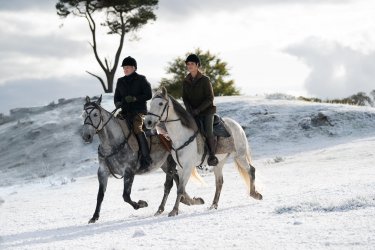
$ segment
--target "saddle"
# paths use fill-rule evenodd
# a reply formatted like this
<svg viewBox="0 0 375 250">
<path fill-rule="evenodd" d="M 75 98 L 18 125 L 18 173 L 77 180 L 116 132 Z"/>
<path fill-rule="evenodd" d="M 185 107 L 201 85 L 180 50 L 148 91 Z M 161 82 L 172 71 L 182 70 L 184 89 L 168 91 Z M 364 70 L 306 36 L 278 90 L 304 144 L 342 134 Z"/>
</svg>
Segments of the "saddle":
<svg viewBox="0 0 375 250">
<path fill-rule="evenodd" d="M 229 137 L 231 136 L 225 126 L 225 122 L 224 121 L 219 115 L 215 114 L 214 113 L 213 131 L 214 136 L 221 137 L 225 137 L 223 138 Z M 205 134 L 204 129 L 203 122 L 199 119 L 195 119 L 198 126 L 199 130 L 202 134 Z"/>
<path fill-rule="evenodd" d="M 213 132 L 213 133 L 216 138 L 217 143 L 216 144 L 216 148 L 215 152 L 216 154 L 220 154 L 227 153 L 229 148 L 233 147 L 234 145 L 233 137 L 230 134 L 223 119 L 218 115 L 214 113 Z M 195 119 L 200 133 L 198 137 L 198 152 L 200 153 L 204 153 L 204 151 L 208 149 L 208 146 L 206 141 L 203 122 L 199 119 Z"/>
</svg>

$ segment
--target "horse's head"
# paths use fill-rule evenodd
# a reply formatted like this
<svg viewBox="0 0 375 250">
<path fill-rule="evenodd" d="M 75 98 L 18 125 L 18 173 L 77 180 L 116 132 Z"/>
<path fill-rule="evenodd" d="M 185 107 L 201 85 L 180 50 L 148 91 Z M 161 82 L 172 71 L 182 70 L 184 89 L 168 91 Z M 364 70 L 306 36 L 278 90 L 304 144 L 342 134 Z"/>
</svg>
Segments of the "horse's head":
<svg viewBox="0 0 375 250">
<path fill-rule="evenodd" d="M 100 131 L 103 126 L 103 117 L 102 117 L 100 104 L 102 99 L 102 95 L 96 102 L 91 101 L 89 97 L 87 95 L 86 100 L 86 101 L 84 105 L 84 109 L 83 116 L 84 121 L 82 135 L 82 139 L 87 143 L 91 143 L 93 139 L 93 136 L 98 132 L 96 131 Z"/>
<path fill-rule="evenodd" d="M 153 129 L 160 121 L 164 121 L 168 118 L 169 98 L 167 92 L 167 91 L 163 86 L 160 92 L 160 90 L 156 92 L 151 101 L 150 105 L 150 109 L 144 120 L 145 124 L 145 126 L 149 129 Z"/>
</svg>

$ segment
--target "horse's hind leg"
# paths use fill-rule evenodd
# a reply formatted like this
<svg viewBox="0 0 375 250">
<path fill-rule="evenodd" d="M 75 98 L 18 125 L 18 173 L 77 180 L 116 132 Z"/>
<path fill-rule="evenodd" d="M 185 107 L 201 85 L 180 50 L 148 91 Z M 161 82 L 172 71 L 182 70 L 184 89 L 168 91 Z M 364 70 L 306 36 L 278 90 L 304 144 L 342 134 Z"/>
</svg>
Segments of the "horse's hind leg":
<svg viewBox="0 0 375 250">
<path fill-rule="evenodd" d="M 99 218 L 101 207 L 102 202 L 103 200 L 107 185 L 108 179 L 108 174 L 103 171 L 102 170 L 101 172 L 99 167 L 98 174 L 99 188 L 97 196 L 97 202 L 95 211 L 93 216 L 89 221 L 88 223 L 95 223 Z"/>
<path fill-rule="evenodd" d="M 243 157 L 238 157 L 235 159 L 235 163 L 236 163 L 243 178 L 244 178 L 250 189 L 250 196 L 254 198 L 255 199 L 260 200 L 262 199 L 262 195 L 257 191 L 256 192 L 255 183 L 255 169 L 247 160 L 242 158 Z"/>
<path fill-rule="evenodd" d="M 131 171 L 127 169 L 125 169 L 124 180 L 124 184 L 123 197 L 124 201 L 128 203 L 136 210 L 140 208 L 147 207 L 148 205 L 146 201 L 140 200 L 137 202 L 132 201 L 130 196 L 133 182 L 134 180 L 134 173 Z"/>
<path fill-rule="evenodd" d="M 214 167 L 215 180 L 216 186 L 215 195 L 211 206 L 210 209 L 217 209 L 220 196 L 223 184 L 223 175 L 222 170 L 225 163 L 229 155 L 229 153 L 224 159 L 219 162 L 217 166 Z"/>
<path fill-rule="evenodd" d="M 250 182 L 250 196 L 256 199 L 261 200 L 262 200 L 263 197 L 262 196 L 257 190 L 256 192 L 255 183 L 255 168 L 250 164 L 249 163 L 250 168 L 249 172 Z"/>
</svg>

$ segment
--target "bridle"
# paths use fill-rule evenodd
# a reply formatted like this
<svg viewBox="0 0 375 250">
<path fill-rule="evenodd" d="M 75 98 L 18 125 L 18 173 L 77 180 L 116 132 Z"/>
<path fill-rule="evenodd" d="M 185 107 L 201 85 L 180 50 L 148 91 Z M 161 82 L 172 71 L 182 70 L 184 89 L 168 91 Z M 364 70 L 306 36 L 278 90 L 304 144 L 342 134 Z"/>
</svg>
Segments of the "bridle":
<svg viewBox="0 0 375 250">
<path fill-rule="evenodd" d="M 108 120 L 104 123 L 103 121 L 104 121 L 100 106 L 96 103 L 92 102 L 88 103 L 84 106 L 88 106 L 83 110 L 85 111 L 87 115 L 84 121 L 84 125 L 90 125 L 95 128 L 96 132 L 96 134 L 100 132 L 109 122 L 114 116 L 114 115 L 119 108 L 117 108 L 111 112 L 111 115 Z M 101 151 L 101 147 L 99 144 L 98 151 L 99 156 L 103 158 L 107 164 L 108 169 L 111 174 L 117 179 L 122 179 L 123 177 L 124 176 L 118 177 L 117 177 L 112 169 L 111 163 L 109 162 L 109 158 L 119 153 L 128 141 L 128 140 L 131 135 L 131 133 L 129 133 L 127 137 L 124 133 L 124 141 L 119 145 L 108 155 L 104 155 Z M 96 109 L 98 109 L 100 114 L 100 120 L 97 126 L 95 126 L 92 120 L 90 114 Z M 102 129 L 98 129 L 102 123 L 103 123 Z M 121 129 L 123 133 L 125 132 Z"/>
<path fill-rule="evenodd" d="M 158 115 L 151 112 L 148 112 L 148 115 L 156 116 L 158 118 L 158 122 L 161 122 L 163 116 L 165 111 L 167 111 L 166 114 L 166 116 L 163 122 L 167 123 L 168 122 L 180 121 L 182 119 L 168 120 L 169 104 L 169 97 L 168 99 L 163 96 L 159 94 L 153 97 L 153 99 L 159 98 L 165 100 L 166 102 L 166 104 L 165 104 L 162 112 L 161 115 Z M 183 167 L 182 166 L 179 160 L 178 151 L 182 149 L 187 146 L 195 140 L 199 132 L 199 130 L 197 129 L 192 136 L 189 137 L 187 141 L 184 142 L 181 146 L 177 148 L 173 146 L 173 142 L 172 145 L 172 150 L 175 151 L 177 162 L 181 167 Z M 205 152 L 202 158 L 202 160 L 201 164 L 203 163 L 206 153 L 207 152 Z"/>
<path fill-rule="evenodd" d="M 169 99 L 166 98 L 161 95 L 157 95 L 152 98 L 154 99 L 158 99 L 156 98 L 162 99 L 166 101 L 165 105 L 164 105 L 162 113 L 159 115 L 155 114 L 151 112 L 149 112 L 146 114 L 154 116 L 158 118 L 158 122 L 164 122 L 164 123 L 171 122 L 179 121 L 182 119 L 166 120 L 168 119 L 169 111 Z M 165 121 L 162 121 L 162 118 L 165 112 L 166 110 L 166 116 L 164 120 Z"/>
<path fill-rule="evenodd" d="M 114 116 L 115 112 L 119 109 L 117 108 L 111 112 L 111 115 L 108 120 L 104 123 L 104 121 L 102 113 L 100 108 L 99 105 L 93 102 L 90 103 L 88 103 L 84 106 L 87 106 L 84 110 L 86 114 L 86 117 L 84 121 L 84 125 L 90 125 L 95 128 L 96 132 L 96 134 L 100 132 L 109 122 Z M 96 127 L 91 118 L 91 114 L 95 109 L 99 110 L 100 120 Z M 102 123 L 103 123 L 103 127 L 102 125 L 101 129 L 98 129 Z"/>
</svg>

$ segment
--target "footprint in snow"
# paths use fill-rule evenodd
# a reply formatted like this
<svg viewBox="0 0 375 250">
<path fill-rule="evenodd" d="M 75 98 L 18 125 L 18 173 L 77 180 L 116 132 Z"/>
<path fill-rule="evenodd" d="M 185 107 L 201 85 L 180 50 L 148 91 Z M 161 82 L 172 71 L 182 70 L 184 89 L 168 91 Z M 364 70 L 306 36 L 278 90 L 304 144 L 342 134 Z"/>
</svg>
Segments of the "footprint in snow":
<svg viewBox="0 0 375 250">
<path fill-rule="evenodd" d="M 146 235 L 144 231 L 142 230 L 136 230 L 133 235 L 132 237 L 134 238 L 138 237 L 142 237 Z"/>
</svg>

